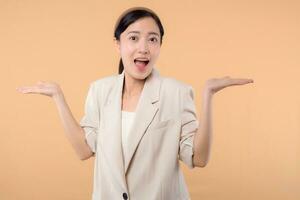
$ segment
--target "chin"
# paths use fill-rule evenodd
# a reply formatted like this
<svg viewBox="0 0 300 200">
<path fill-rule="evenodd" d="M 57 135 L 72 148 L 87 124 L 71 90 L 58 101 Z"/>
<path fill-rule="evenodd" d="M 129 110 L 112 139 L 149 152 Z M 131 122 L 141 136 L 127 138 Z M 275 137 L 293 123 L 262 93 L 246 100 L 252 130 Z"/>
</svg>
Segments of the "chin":
<svg viewBox="0 0 300 200">
<path fill-rule="evenodd" d="M 148 77 L 151 73 L 152 71 L 152 67 L 151 69 L 147 69 L 145 72 L 141 72 L 135 71 L 127 74 L 129 75 L 133 78 L 139 80 L 143 80 Z"/>
<path fill-rule="evenodd" d="M 132 76 L 134 79 L 140 80 L 143 80 L 148 77 L 148 73 L 142 73 L 144 74 L 137 73 Z"/>
<path fill-rule="evenodd" d="M 146 70 L 142 72 L 138 70 L 137 69 L 134 65 L 131 69 L 131 66 L 130 68 L 126 68 L 124 69 L 126 74 L 133 78 L 137 80 L 143 80 L 148 77 L 151 73 L 153 69 L 153 67 L 151 66 L 147 66 Z"/>
<path fill-rule="evenodd" d="M 142 80 L 146 78 L 151 74 L 152 70 L 152 67 L 151 69 L 147 69 L 144 73 L 138 72 L 136 74 L 137 79 L 138 79 Z"/>
</svg>

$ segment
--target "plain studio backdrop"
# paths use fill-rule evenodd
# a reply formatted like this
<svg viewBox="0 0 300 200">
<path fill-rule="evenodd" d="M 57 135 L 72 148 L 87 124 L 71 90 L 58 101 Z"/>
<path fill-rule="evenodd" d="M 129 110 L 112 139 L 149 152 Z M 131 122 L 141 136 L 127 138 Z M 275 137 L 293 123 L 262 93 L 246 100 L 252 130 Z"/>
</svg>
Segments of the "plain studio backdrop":
<svg viewBox="0 0 300 200">
<path fill-rule="evenodd" d="M 117 73 L 119 57 L 113 42 L 113 28 L 118 17 L 126 9 L 133 6 L 145 6 L 151 8 L 160 16 L 166 32 L 157 66 L 161 75 L 173 77 L 192 85 L 195 91 L 195 100 L 199 116 L 203 85 L 208 78 L 228 76 L 243 78 L 253 78 L 255 83 L 244 86 L 227 88 L 215 95 L 213 101 L 213 141 L 210 161 L 206 167 L 190 170 L 181 163 L 192 199 L 199 200 L 300 200 L 300 145 L 300 38 L 300 2 L 296 1 L 195 1 L 108 1 L 92 0 L 88 1 L 70 0 L 0 0 L 0 87 L 1 91 L 0 176 L 0 200 L 84 200 L 91 199 L 94 158 L 84 161 L 80 161 L 66 138 L 54 102 L 49 97 L 38 95 L 23 95 L 14 90 L 17 86 L 34 84 L 40 80 L 50 80 L 58 82 L 63 89 L 67 101 L 76 119 L 80 121 L 84 111 L 84 104 L 89 84 L 96 79 Z"/>
</svg>

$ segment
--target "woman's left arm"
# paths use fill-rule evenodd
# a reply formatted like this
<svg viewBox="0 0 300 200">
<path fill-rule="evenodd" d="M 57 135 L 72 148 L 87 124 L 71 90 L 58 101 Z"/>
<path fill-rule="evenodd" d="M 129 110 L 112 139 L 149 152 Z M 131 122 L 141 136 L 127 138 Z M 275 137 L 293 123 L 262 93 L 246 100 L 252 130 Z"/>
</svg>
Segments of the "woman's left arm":
<svg viewBox="0 0 300 200">
<path fill-rule="evenodd" d="M 222 78 L 216 79 L 211 79 L 206 82 L 203 92 L 203 98 L 201 110 L 199 118 L 201 119 L 200 124 L 198 130 L 195 134 L 193 143 L 194 149 L 193 164 L 197 167 L 205 167 L 208 162 L 210 154 L 210 150 L 212 138 L 212 124 L 211 120 L 212 100 L 214 94 L 219 91 L 227 87 L 238 85 L 242 85 L 250 83 L 254 83 L 252 79 L 233 79 L 227 76 Z"/>
</svg>

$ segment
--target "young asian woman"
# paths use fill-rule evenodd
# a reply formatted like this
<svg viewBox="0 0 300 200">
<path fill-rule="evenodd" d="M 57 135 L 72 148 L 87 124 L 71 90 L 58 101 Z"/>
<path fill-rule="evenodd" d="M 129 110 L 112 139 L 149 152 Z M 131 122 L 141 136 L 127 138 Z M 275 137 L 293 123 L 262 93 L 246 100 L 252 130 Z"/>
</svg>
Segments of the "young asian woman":
<svg viewBox="0 0 300 200">
<path fill-rule="evenodd" d="M 114 39 L 117 51 L 120 55 L 119 74 L 101 78 L 91 83 L 85 105 L 85 113 L 79 124 L 75 119 L 64 97 L 62 90 L 58 83 L 41 81 L 33 86 L 24 86 L 17 89 L 21 92 L 46 95 L 52 98 L 56 104 L 67 137 L 78 156 L 83 161 L 95 155 L 93 200 L 119 199 L 144 200 L 185 200 L 190 198 L 184 178 L 179 165 L 180 160 L 190 168 L 206 166 L 210 157 L 212 135 L 211 104 L 214 94 L 230 86 L 241 85 L 252 83 L 252 79 L 238 79 L 227 77 L 210 79 L 206 82 L 202 95 L 203 99 L 199 119 L 197 118 L 193 87 L 176 79 L 161 76 L 155 64 L 159 56 L 164 34 L 164 28 L 158 16 L 151 9 L 139 7 L 127 10 L 121 15 L 115 26 Z"/>
</svg>

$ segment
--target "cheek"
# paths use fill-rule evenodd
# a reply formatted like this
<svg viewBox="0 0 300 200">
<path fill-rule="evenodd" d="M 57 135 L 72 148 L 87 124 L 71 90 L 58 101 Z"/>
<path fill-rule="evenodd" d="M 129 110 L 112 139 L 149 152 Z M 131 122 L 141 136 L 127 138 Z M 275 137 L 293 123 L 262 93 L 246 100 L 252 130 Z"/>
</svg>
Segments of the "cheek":
<svg viewBox="0 0 300 200">
<path fill-rule="evenodd" d="M 154 48 L 153 46 L 151 53 L 152 51 L 152 56 L 156 58 L 157 57 L 159 56 L 160 50 L 160 46 L 157 47 L 156 45 Z"/>
<path fill-rule="evenodd" d="M 127 56 L 133 53 L 135 48 L 133 47 L 135 46 L 125 43 L 123 45 L 122 44 L 120 48 L 121 54 L 122 55 L 126 55 Z"/>
</svg>

